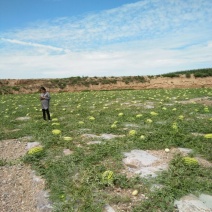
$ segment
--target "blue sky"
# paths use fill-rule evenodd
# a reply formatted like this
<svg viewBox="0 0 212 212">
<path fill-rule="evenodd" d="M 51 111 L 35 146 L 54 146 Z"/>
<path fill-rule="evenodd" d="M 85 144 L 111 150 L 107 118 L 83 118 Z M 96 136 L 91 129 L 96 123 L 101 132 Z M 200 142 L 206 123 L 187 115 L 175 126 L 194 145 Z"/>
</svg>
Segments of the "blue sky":
<svg viewBox="0 0 212 212">
<path fill-rule="evenodd" d="M 0 0 L 0 79 L 55 78 L 78 76 L 115 76 L 152 75 L 184 70 L 212 67 L 212 0 L 144 0 L 140 1 L 132 0 L 63 0 Z"/>
</svg>

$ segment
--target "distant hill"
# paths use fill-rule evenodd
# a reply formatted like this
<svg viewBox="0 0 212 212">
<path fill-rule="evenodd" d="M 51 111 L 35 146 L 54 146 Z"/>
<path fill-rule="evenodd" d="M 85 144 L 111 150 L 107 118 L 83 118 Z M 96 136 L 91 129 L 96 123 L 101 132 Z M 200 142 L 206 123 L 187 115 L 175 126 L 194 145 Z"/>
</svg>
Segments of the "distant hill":
<svg viewBox="0 0 212 212">
<path fill-rule="evenodd" d="M 208 87 L 212 87 L 212 68 L 205 69 L 201 69 L 182 71 L 153 76 L 137 76 L 107 77 L 79 77 L 81 76 L 67 78 L 47 79 L 22 79 L 18 80 L 14 79 L 8 79 L 0 80 L 0 94 L 8 94 L 29 93 L 33 93 L 38 92 L 40 86 L 44 86 L 52 92 L 70 92 L 79 91 L 102 90 L 111 90 L 134 89 L 140 89 L 163 88 L 171 88 Z"/>
</svg>

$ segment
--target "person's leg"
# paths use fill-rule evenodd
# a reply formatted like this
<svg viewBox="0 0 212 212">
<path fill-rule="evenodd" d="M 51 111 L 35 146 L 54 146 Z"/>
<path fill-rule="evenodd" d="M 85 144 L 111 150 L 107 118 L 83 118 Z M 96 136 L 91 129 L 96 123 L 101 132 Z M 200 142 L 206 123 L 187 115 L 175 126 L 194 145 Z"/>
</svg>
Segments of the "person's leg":
<svg viewBox="0 0 212 212">
<path fill-rule="evenodd" d="M 45 109 L 42 109 L 43 117 L 44 120 L 46 120 L 46 116 Z"/>
<path fill-rule="evenodd" d="M 51 120 L 50 115 L 49 109 L 46 109 L 47 117 L 48 115 L 48 120 Z"/>
</svg>

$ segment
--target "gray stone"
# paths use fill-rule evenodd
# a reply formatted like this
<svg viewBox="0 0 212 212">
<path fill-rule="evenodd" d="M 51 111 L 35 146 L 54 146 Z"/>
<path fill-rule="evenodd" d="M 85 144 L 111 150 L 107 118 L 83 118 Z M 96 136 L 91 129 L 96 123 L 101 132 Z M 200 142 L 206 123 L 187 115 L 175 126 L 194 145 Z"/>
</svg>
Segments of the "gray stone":
<svg viewBox="0 0 212 212">
<path fill-rule="evenodd" d="M 129 164 L 129 167 L 131 163 L 134 164 L 136 164 L 136 166 L 148 166 L 157 161 L 158 160 L 160 159 L 152 155 L 145 151 L 141 150 L 132 150 L 132 151 L 128 153 L 124 153 L 125 157 L 127 157 L 123 159 L 124 163 L 128 166 Z"/>
<path fill-rule="evenodd" d="M 153 109 L 155 107 L 152 105 L 145 105 L 144 108 L 149 109 Z"/>
<path fill-rule="evenodd" d="M 196 132 L 192 133 L 191 134 L 197 137 L 198 136 L 204 136 L 204 134 L 200 133 L 194 133 Z"/>
<path fill-rule="evenodd" d="M 104 210 L 104 212 L 115 212 L 115 210 L 109 205 L 105 205 Z"/>
<path fill-rule="evenodd" d="M 29 120 L 31 118 L 27 116 L 28 117 L 19 117 L 15 119 L 21 121 Z"/>
<path fill-rule="evenodd" d="M 125 127 L 129 128 L 128 127 L 136 128 L 140 127 L 138 125 L 134 124 L 127 123 L 126 122 Z"/>
<path fill-rule="evenodd" d="M 103 142 L 99 141 L 91 141 L 86 144 L 90 145 L 97 144 L 101 144 Z"/>
<path fill-rule="evenodd" d="M 124 137 L 121 135 L 107 134 L 102 134 L 98 136 L 99 135 L 91 134 L 83 134 L 82 137 L 89 138 L 95 138 L 108 140 L 118 137 Z"/>
<path fill-rule="evenodd" d="M 164 121 L 159 121 L 155 123 L 159 124 L 164 125 L 168 122 Z"/>
<path fill-rule="evenodd" d="M 26 146 L 26 150 L 29 150 L 33 148 L 41 145 L 39 142 L 28 142 Z"/>
<path fill-rule="evenodd" d="M 12 129 L 14 130 L 10 130 L 10 132 L 16 132 L 22 130 L 20 129 Z"/>
<path fill-rule="evenodd" d="M 164 186 L 160 184 L 153 184 L 150 189 L 150 191 L 154 192 L 156 190 L 162 189 Z"/>
<path fill-rule="evenodd" d="M 106 140 L 108 140 L 118 137 L 124 137 L 121 135 L 107 134 L 101 134 L 101 136 L 100 137 Z"/>
<path fill-rule="evenodd" d="M 210 212 L 212 211 L 212 208 L 210 208 L 205 204 L 198 198 L 195 196 L 191 194 L 188 195 L 183 197 L 179 200 L 175 200 L 174 204 L 178 209 L 179 212 Z"/>
<path fill-rule="evenodd" d="M 69 149 L 64 149 L 63 151 L 64 155 L 69 155 L 74 154 L 72 153 L 74 152 Z"/>
<path fill-rule="evenodd" d="M 53 208 L 51 203 L 48 199 L 49 195 L 47 191 L 40 191 L 37 196 L 37 208 L 38 212 L 51 212 Z"/>
<path fill-rule="evenodd" d="M 186 153 L 187 154 L 192 152 L 192 149 L 186 148 L 177 148 L 181 151 L 180 152 Z"/>
<path fill-rule="evenodd" d="M 91 131 L 91 129 L 83 128 L 84 129 L 79 129 L 79 132 Z"/>
<path fill-rule="evenodd" d="M 168 165 L 166 164 L 161 164 L 163 165 L 153 166 L 144 167 L 140 168 L 137 172 L 136 170 L 135 173 L 140 175 L 142 177 L 155 177 L 157 176 L 157 172 L 159 172 L 167 169 L 168 167 Z"/>
<path fill-rule="evenodd" d="M 212 196 L 211 195 L 201 194 L 199 197 L 199 198 L 205 205 L 211 209 L 212 209 Z"/>
<path fill-rule="evenodd" d="M 89 138 L 94 138 L 99 137 L 99 136 L 92 134 L 83 134 L 82 137 Z"/>
<path fill-rule="evenodd" d="M 141 150 L 132 150 L 132 151 L 128 153 L 124 153 L 125 157 L 123 160 L 123 163 L 128 167 L 128 171 L 135 173 L 133 174 L 138 174 L 142 177 L 156 177 L 158 172 L 168 169 L 168 164 L 164 163 L 158 158 L 145 151 Z M 153 163 L 157 162 L 156 163 L 156 164 Z"/>
<path fill-rule="evenodd" d="M 39 184 L 40 183 L 44 184 L 44 179 L 43 179 L 39 176 L 37 176 L 35 171 L 33 170 L 31 174 L 32 175 L 32 179 L 35 184 Z"/>
<path fill-rule="evenodd" d="M 167 103 L 163 105 L 169 106 L 173 106 L 173 104 Z"/>
</svg>

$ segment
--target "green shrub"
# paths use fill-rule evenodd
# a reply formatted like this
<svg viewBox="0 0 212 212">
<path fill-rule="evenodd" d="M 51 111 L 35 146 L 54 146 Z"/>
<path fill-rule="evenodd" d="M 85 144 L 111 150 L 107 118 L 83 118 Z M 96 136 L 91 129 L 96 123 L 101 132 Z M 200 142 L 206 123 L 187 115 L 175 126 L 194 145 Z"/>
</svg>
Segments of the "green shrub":
<svg viewBox="0 0 212 212">
<path fill-rule="evenodd" d="M 191 76 L 191 74 L 190 73 L 186 73 L 186 78 L 190 78 Z"/>
</svg>

